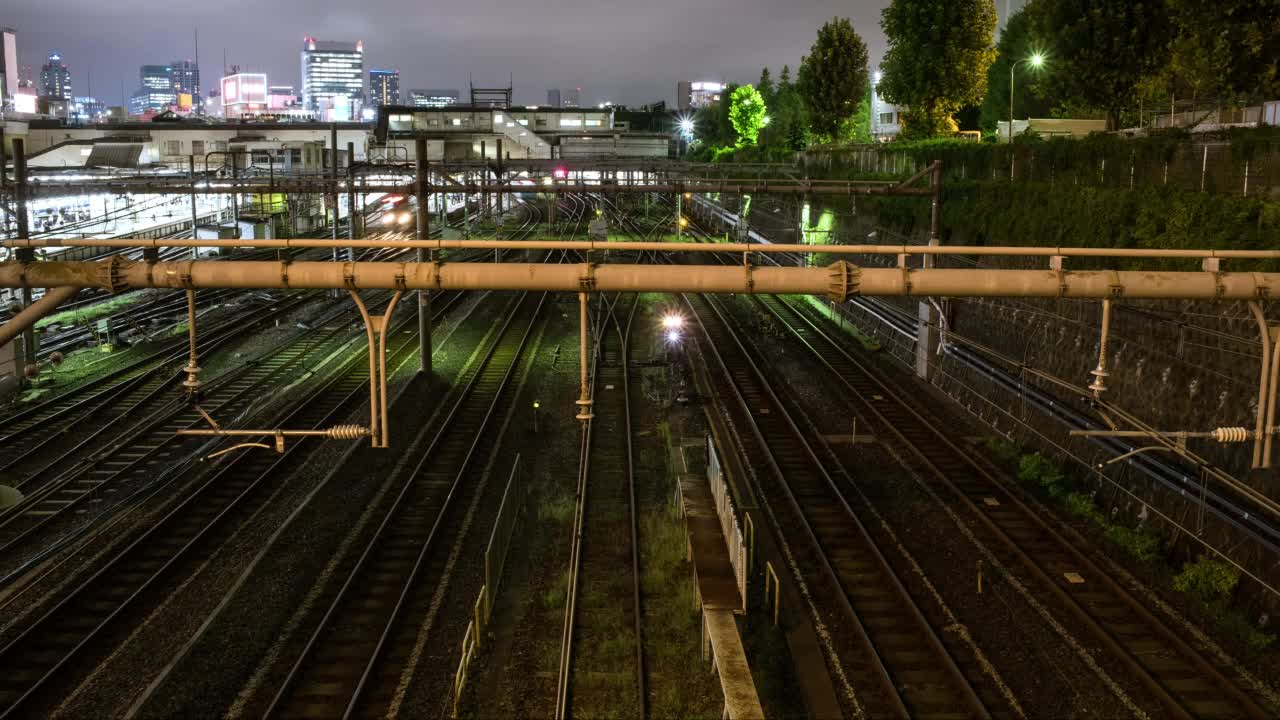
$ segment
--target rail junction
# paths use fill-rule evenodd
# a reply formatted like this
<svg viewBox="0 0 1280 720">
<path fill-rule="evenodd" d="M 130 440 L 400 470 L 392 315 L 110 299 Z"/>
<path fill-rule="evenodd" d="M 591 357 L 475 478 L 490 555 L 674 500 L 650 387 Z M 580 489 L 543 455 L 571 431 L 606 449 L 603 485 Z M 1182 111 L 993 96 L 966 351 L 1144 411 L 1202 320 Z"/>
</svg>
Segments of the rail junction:
<svg viewBox="0 0 1280 720">
<path fill-rule="evenodd" d="M 1269 718 L 1280 711 L 1270 649 L 1243 658 L 1067 516 L 1049 507 L 992 449 L 1003 434 L 966 415 L 934 373 L 945 355 L 1012 393 L 1024 407 L 1099 443 L 1101 463 L 1082 472 L 1116 486 L 1112 465 L 1154 478 L 1184 515 L 1166 518 L 1176 537 L 1193 516 L 1201 531 L 1184 541 L 1235 566 L 1260 608 L 1280 604 L 1280 496 L 1263 482 L 1273 463 L 1280 346 L 1271 301 L 1280 295 L 1279 251 L 944 246 L 940 162 L 891 182 L 821 181 L 777 165 L 724 169 L 678 162 L 510 160 L 432 164 L 420 162 L 358 165 L 327 174 L 185 174 L 29 173 L 20 155 L 4 188 L 15 231 L 1 241 L 0 286 L 14 298 L 0 321 L 0 351 L 12 354 L 0 435 L 0 716 L 596 716 L 1097 717 Z M 1125 407 L 1106 383 L 1118 360 L 1107 349 L 1116 308 L 1164 302 L 1237 308 L 1259 331 L 1255 403 L 1224 411 L 1218 427 L 1156 429 Z M 35 199 L 101 194 L 145 198 L 235 197 L 235 219 L 259 197 L 325 197 L 316 232 L 267 237 L 199 237 L 198 222 L 169 238 L 33 236 L 25 205 Z M 1079 352 L 1098 364 L 1087 388 L 1059 379 L 1031 388 L 1028 374 L 951 330 L 946 301 L 965 297 L 997 302 L 1090 303 L 1097 321 Z M 813 244 L 787 221 L 747 223 L 744 196 L 785 209 L 805 202 L 895 196 L 931 205 L 929 230 L 910 242 Z M 859 312 L 879 317 L 910 345 L 904 358 L 887 359 L 871 329 L 849 327 Z M 1253 475 L 1209 464 L 1188 442 L 1239 451 Z"/>
</svg>

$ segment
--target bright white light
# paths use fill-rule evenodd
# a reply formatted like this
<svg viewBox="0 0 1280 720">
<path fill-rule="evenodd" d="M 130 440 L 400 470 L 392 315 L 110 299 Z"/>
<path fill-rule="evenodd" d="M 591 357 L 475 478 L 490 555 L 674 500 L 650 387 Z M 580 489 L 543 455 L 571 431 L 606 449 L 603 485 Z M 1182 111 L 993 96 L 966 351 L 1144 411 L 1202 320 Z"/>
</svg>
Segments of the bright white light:
<svg viewBox="0 0 1280 720">
<path fill-rule="evenodd" d="M 412 221 L 413 215 L 409 212 L 404 212 L 399 215 L 398 220 L 399 224 L 407 224 Z"/>
<path fill-rule="evenodd" d="M 662 322 L 664 329 L 671 330 L 677 330 L 683 327 L 684 323 L 683 317 L 677 314 L 672 313 L 664 316 Z"/>
<path fill-rule="evenodd" d="M 683 132 L 687 134 L 691 134 L 694 129 L 694 124 L 693 120 L 687 118 L 680 121 L 680 127 Z"/>
<path fill-rule="evenodd" d="M 676 344 L 680 341 L 681 337 L 681 333 L 677 330 L 671 330 L 666 333 L 665 337 L 668 344 Z"/>
<path fill-rule="evenodd" d="M 396 223 L 397 219 L 395 213 L 391 213 L 383 216 L 383 224 L 392 225 Z"/>
<path fill-rule="evenodd" d="M 771 121 L 771 117 L 767 115 L 765 115 L 762 119 L 762 124 L 763 126 L 767 126 L 769 125 Z"/>
</svg>

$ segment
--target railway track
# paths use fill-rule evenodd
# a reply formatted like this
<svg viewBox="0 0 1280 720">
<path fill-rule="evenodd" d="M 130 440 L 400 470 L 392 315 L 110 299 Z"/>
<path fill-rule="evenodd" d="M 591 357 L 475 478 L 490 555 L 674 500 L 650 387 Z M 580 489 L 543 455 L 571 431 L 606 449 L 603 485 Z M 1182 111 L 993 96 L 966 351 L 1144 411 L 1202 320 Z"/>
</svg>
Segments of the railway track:
<svg viewBox="0 0 1280 720">
<path fill-rule="evenodd" d="M 434 590 L 447 581 L 452 545 L 465 542 L 464 529 L 472 499 L 485 488 L 480 475 L 502 439 L 496 428 L 510 412 L 520 388 L 512 380 L 546 303 L 546 293 L 522 295 L 465 383 L 456 402 L 411 470 L 395 481 L 400 490 L 388 494 L 381 521 L 362 553 L 348 568 L 341 586 L 327 589 L 316 606 L 325 609 L 264 712 L 267 717 L 339 717 L 380 714 L 395 701 L 405 667 L 411 663 L 420 623 L 431 615 Z"/>
<path fill-rule="evenodd" d="M 846 702 L 877 717 L 991 717 L 997 691 L 986 687 L 979 669 L 959 650 L 938 635 L 847 502 L 834 476 L 840 471 L 814 449 L 770 384 L 716 301 L 697 296 L 684 298 L 708 341 L 708 349 L 720 365 L 730 405 L 738 405 L 735 421 L 749 464 L 756 469 L 762 501 L 768 504 L 779 535 L 785 539 L 798 581 L 809 586 L 808 597 L 818 615 L 815 624 L 828 632 L 829 666 L 854 693 Z"/>
<path fill-rule="evenodd" d="M 0 472 L 17 479 L 20 488 L 27 485 L 33 474 L 43 473 L 60 463 L 60 459 L 49 462 L 47 456 L 61 447 L 74 446 L 77 450 L 92 438 L 121 431 L 120 421 L 150 413 L 149 406 L 159 400 L 185 377 L 179 370 L 190 354 L 183 340 L 182 348 L 177 341 L 167 346 L 169 352 L 153 354 L 150 364 L 121 374 L 119 383 L 104 382 L 101 390 L 82 397 L 72 393 L 48 401 L 5 422 L 6 434 L 0 438 Z M 201 357 L 206 357 L 247 333 L 259 328 L 270 318 L 259 309 L 247 316 L 234 318 L 202 333 L 196 347 Z M 286 315 L 314 300 L 315 294 L 303 293 L 287 299 L 274 308 L 273 316 Z"/>
<path fill-rule="evenodd" d="M 582 431 L 577 494 L 557 689 L 555 718 L 613 716 L 646 718 L 647 692 L 642 624 L 636 497 L 633 468 L 629 372 L 629 338 L 639 299 L 633 295 L 625 301 L 628 310 L 617 307 L 625 302 L 620 297 L 603 300 L 599 320 L 598 345 L 592 373 L 593 418 Z"/>
<path fill-rule="evenodd" d="M 179 585 L 258 513 L 284 486 L 283 480 L 302 467 L 322 442 L 305 438 L 290 444 L 282 455 L 258 450 L 236 453 L 136 539 L 31 621 L 0 652 L 0 719 L 47 714 L 142 621 Z M 342 368 L 313 390 L 279 425 L 294 428 L 323 428 L 342 423 L 367 400 L 368 360 L 361 352 L 343 363 Z M 400 333 L 415 326 L 414 321 L 400 322 L 389 336 L 388 366 L 394 368 L 411 359 L 418 348 L 416 332 Z M 439 305 L 436 316 L 447 313 L 460 294 Z M 8 599 L 11 604 L 23 595 Z"/>
<path fill-rule="evenodd" d="M 68 471 L 58 474 L 40 472 L 23 478 L 17 487 L 27 495 L 23 502 L 0 514 L 0 557 L 21 557 L 24 548 L 36 547 L 48 538 L 49 530 L 74 518 L 97 515 L 134 487 L 163 474 L 168 468 L 179 463 L 200 441 L 176 435 L 177 430 L 206 425 L 199 408 L 224 421 L 246 414 L 260 398 L 260 388 L 271 385 L 313 357 L 315 350 L 344 335 L 347 343 L 358 339 L 341 312 L 332 312 L 319 332 L 298 336 L 255 361 L 247 364 L 203 389 L 198 408 L 177 397 L 123 431 L 129 438 L 91 456 L 78 459 L 79 447 L 70 449 L 50 467 L 69 466 Z"/>
<path fill-rule="evenodd" d="M 891 444 L 942 498 L 953 500 L 978 521 L 1005 566 L 1022 569 L 1044 593 L 1053 598 L 1070 627 L 1089 636 L 1124 667 L 1170 718 L 1263 718 L 1275 716 L 1154 615 L 1143 602 L 1122 587 L 1081 548 L 1061 534 L 964 450 L 955 444 L 948 433 L 907 403 L 877 375 L 783 297 L 761 296 L 755 299 L 827 370 L 833 385 L 874 424 L 883 440 Z"/>
</svg>

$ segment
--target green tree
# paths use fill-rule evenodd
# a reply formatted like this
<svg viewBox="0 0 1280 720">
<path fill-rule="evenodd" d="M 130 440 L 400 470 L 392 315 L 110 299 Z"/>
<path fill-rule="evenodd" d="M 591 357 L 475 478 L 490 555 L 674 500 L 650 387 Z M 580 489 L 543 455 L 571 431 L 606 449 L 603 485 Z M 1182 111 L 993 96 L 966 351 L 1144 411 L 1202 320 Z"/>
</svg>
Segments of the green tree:
<svg viewBox="0 0 1280 720">
<path fill-rule="evenodd" d="M 813 132 L 819 135 L 834 138 L 838 135 L 841 123 L 856 112 L 858 102 L 869 91 L 868 58 L 866 46 L 847 18 L 836 18 L 820 27 L 816 42 L 801 63 L 798 80 L 798 89 L 807 109 Z"/>
<path fill-rule="evenodd" d="M 762 69 L 760 78 L 756 85 L 757 90 L 763 99 L 767 107 L 773 107 L 776 100 L 776 88 L 774 84 L 768 66 Z"/>
<path fill-rule="evenodd" d="M 888 50 L 881 64 L 882 78 L 877 90 L 885 99 L 903 107 L 903 137 L 929 137 L 949 133 L 956 126 L 951 116 L 963 106 L 981 102 L 986 91 L 987 73 L 997 54 L 992 42 L 997 20 L 994 0 L 893 0 L 882 12 L 881 25 L 888 39 Z"/>
<path fill-rule="evenodd" d="M 1013 14 L 1008 20 L 997 45 L 998 56 L 989 69 L 986 95 L 982 103 L 979 124 L 984 132 L 995 132 L 999 122 L 1008 120 L 1010 105 L 1010 69 L 1012 64 L 1031 57 L 1034 53 L 1043 52 L 1047 45 L 1034 33 L 1030 16 L 1024 9 Z M 1040 77 L 1047 69 L 1035 70 L 1023 61 L 1016 69 L 1013 102 L 1015 118 L 1050 117 L 1054 104 L 1040 90 Z"/>
<path fill-rule="evenodd" d="M 1122 109 L 1138 107 L 1138 91 L 1144 77 L 1160 71 L 1169 60 L 1169 22 L 1167 0 L 1034 0 L 1026 6 L 1035 35 L 1052 40 L 1052 47 L 1047 48 L 1047 67 L 1042 86 L 1046 96 L 1053 97 L 1058 108 L 1094 108 L 1106 112 L 1109 127 L 1117 127 Z"/>
<path fill-rule="evenodd" d="M 736 134 L 736 143 L 738 147 L 756 145 L 761 130 L 765 125 L 767 110 L 764 100 L 759 91 L 753 85 L 745 85 L 735 89 L 729 99 L 730 119 Z"/>
<path fill-rule="evenodd" d="M 1197 98 L 1213 97 L 1230 102 L 1251 100 L 1280 93 L 1280 0 L 1166 0 L 1174 39 L 1170 45 L 1169 61 L 1164 67 L 1164 74 L 1177 92 Z"/>
<path fill-rule="evenodd" d="M 872 142 L 872 138 L 870 125 L 871 121 L 871 98 L 869 93 L 859 102 L 856 113 L 842 122 L 839 134 L 839 142 L 846 144 L 867 144 Z"/>
</svg>

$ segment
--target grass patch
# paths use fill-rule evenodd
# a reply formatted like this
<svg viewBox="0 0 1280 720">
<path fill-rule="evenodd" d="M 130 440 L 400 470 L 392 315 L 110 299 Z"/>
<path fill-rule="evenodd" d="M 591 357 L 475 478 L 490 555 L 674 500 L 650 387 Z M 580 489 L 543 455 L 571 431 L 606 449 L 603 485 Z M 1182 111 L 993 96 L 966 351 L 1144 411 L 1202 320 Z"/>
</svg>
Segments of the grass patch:
<svg viewBox="0 0 1280 720">
<path fill-rule="evenodd" d="M 54 324 L 75 326 L 84 324 L 115 313 L 124 309 L 143 302 L 149 299 L 153 293 L 144 291 L 137 291 L 123 293 L 81 308 L 63 311 L 46 317 L 37 322 L 36 328 L 43 328 Z"/>
<path fill-rule="evenodd" d="M 983 443 L 998 463 L 1015 472 L 1018 478 L 1034 492 L 1057 504 L 1073 517 L 1089 521 L 1101 529 L 1108 541 L 1141 563 L 1154 564 L 1166 560 L 1164 541 L 1160 533 L 1148 525 L 1140 524 L 1135 528 L 1111 522 L 1097 507 L 1091 494 L 1074 488 L 1072 479 L 1057 462 L 1038 453 L 1025 454 L 1019 446 L 1002 438 L 987 438 Z M 1184 565 L 1173 581 L 1173 588 L 1206 614 L 1214 625 L 1256 650 L 1264 650 L 1276 644 L 1277 635 L 1262 631 L 1239 610 L 1232 608 L 1231 603 L 1240 579 L 1240 571 L 1230 563 L 1210 555 L 1204 555 Z"/>
</svg>

